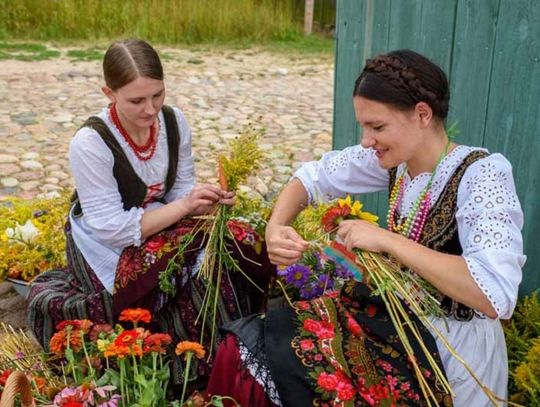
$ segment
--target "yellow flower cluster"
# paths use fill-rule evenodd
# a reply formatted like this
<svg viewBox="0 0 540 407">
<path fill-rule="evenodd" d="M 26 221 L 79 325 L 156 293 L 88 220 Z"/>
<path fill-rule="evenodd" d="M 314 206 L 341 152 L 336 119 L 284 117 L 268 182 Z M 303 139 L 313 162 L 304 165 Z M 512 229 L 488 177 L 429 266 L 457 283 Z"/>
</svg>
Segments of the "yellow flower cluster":
<svg viewBox="0 0 540 407">
<path fill-rule="evenodd" d="M 373 223 L 377 223 L 379 217 L 368 212 L 361 211 L 363 204 L 359 201 L 355 201 L 353 202 L 350 195 L 346 195 L 348 196 L 344 199 L 338 199 L 338 203 L 340 207 L 349 207 L 351 211 L 351 215 L 359 219 L 368 221 Z"/>
<path fill-rule="evenodd" d="M 236 191 L 239 185 L 245 182 L 250 174 L 255 170 L 260 169 L 260 163 L 263 157 L 263 153 L 258 146 L 259 139 L 263 132 L 262 130 L 257 130 L 252 127 L 249 127 L 239 135 L 240 136 L 230 141 L 228 146 L 229 156 L 219 155 L 218 159 L 223 168 L 224 175 L 226 178 L 227 189 L 230 191 Z"/>
<path fill-rule="evenodd" d="M 0 280 L 10 277 L 29 281 L 38 274 L 46 270 L 64 267 L 66 263 L 65 254 L 65 241 L 63 228 L 69 207 L 69 198 L 66 194 L 58 198 L 25 200 L 12 198 L 0 203 Z"/>
</svg>

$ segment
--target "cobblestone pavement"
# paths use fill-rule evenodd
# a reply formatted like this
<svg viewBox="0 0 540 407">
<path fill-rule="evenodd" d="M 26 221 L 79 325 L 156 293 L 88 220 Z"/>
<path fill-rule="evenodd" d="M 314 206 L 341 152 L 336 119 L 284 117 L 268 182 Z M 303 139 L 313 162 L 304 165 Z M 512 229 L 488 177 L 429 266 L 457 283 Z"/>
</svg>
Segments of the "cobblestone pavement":
<svg viewBox="0 0 540 407">
<path fill-rule="evenodd" d="M 215 182 L 215 153 L 223 148 L 228 140 L 235 137 L 249 123 L 263 126 L 267 131 L 260 145 L 267 153 L 268 161 L 246 187 L 248 192 L 270 198 L 280 189 L 300 162 L 316 158 L 330 148 L 333 101 L 333 60 L 331 56 L 307 56 L 292 54 L 275 54 L 254 50 L 228 50 L 206 51 L 163 49 L 167 56 L 164 62 L 167 93 L 166 103 L 176 105 L 184 111 L 192 128 L 197 177 L 199 181 Z M 9 195 L 30 198 L 72 187 L 67 158 L 69 142 L 74 132 L 88 116 L 101 110 L 108 102 L 101 92 L 102 80 L 100 62 L 74 62 L 61 58 L 47 61 L 25 62 L 7 60 L 0 62 L 0 201 Z M 18 326 L 24 326 L 24 302 L 6 282 L 0 286 L 0 319 Z"/>
</svg>

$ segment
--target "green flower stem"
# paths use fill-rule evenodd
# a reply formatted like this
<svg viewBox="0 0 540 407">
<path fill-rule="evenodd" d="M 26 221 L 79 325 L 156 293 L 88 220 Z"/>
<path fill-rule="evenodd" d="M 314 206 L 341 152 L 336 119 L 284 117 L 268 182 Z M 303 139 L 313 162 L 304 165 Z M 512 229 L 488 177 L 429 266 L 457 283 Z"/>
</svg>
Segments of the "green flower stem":
<svg viewBox="0 0 540 407">
<path fill-rule="evenodd" d="M 184 406 L 185 397 L 189 375 L 189 373 L 191 362 L 194 352 L 192 351 L 186 351 L 185 357 L 186 363 L 186 365 L 184 375 L 184 380 L 182 393 L 181 398 L 180 406 Z"/>
<path fill-rule="evenodd" d="M 152 380 L 154 381 L 156 377 L 157 361 L 157 352 L 152 352 L 152 363 L 153 369 Z"/>
<path fill-rule="evenodd" d="M 95 372 L 92 366 L 88 352 L 86 346 L 84 337 L 84 333 L 85 332 L 81 331 L 81 337 L 83 350 L 89 369 L 91 379 L 94 379 L 95 377 Z"/>
</svg>

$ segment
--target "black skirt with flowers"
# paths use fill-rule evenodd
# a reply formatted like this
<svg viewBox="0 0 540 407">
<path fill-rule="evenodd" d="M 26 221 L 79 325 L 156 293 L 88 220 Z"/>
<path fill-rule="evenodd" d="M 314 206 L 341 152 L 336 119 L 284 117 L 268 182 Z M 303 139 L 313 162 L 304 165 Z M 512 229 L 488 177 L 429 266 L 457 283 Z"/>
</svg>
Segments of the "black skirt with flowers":
<svg viewBox="0 0 540 407">
<path fill-rule="evenodd" d="M 263 318 L 239 320 L 230 325 L 224 331 L 235 336 L 239 344 L 248 349 L 249 356 L 244 355 L 245 365 L 238 367 L 238 381 L 254 375 L 257 388 L 260 384 L 269 396 L 270 405 L 297 406 L 311 405 L 324 406 L 338 405 L 351 406 L 389 405 L 400 406 L 427 406 L 418 384 L 415 373 L 380 297 L 370 295 L 370 289 L 362 283 L 350 282 L 340 291 L 308 301 L 294 302 L 295 309 L 289 307 L 269 310 Z M 452 399 L 437 380 L 416 340 L 410 338 L 420 368 L 440 405 L 452 406 Z M 423 341 L 444 372 L 434 339 L 410 310 L 409 317 L 418 326 Z M 210 390 L 227 392 L 218 386 Z M 221 348 L 218 352 L 218 359 L 226 360 L 220 354 Z M 236 394 L 220 393 L 234 397 Z M 222 366 L 214 366 L 218 371 Z"/>
</svg>

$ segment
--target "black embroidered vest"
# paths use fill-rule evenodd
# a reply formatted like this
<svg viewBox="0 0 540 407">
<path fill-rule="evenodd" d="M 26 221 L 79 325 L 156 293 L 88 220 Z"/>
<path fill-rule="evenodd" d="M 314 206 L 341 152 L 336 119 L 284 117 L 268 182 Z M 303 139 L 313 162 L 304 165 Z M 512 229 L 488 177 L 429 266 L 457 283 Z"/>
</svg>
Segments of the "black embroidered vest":
<svg viewBox="0 0 540 407">
<path fill-rule="evenodd" d="M 457 199 L 458 187 L 465 172 L 469 166 L 478 160 L 489 155 L 486 151 L 476 150 L 467 155 L 461 164 L 458 166 L 441 193 L 437 201 L 430 210 L 423 230 L 419 242 L 423 245 L 439 252 L 456 255 L 461 255 L 463 251 L 459 240 L 456 216 L 457 210 Z M 476 311 L 460 303 L 453 300 L 447 296 L 440 294 L 441 305 L 446 315 L 460 321 L 469 321 L 475 316 L 481 316 Z M 396 178 L 397 167 L 389 170 L 390 180 L 389 191 L 392 191 Z"/>
<path fill-rule="evenodd" d="M 100 136 L 112 152 L 114 159 L 113 174 L 117 182 L 123 205 L 124 210 L 128 210 L 134 207 L 140 207 L 143 203 L 147 193 L 147 186 L 136 173 L 120 145 L 103 120 L 96 116 L 91 116 L 81 127 L 89 127 L 95 130 Z M 171 189 L 175 182 L 178 165 L 178 153 L 180 141 L 180 133 L 173 108 L 164 104 L 162 110 L 164 118 L 166 130 L 169 156 L 168 167 L 165 183 L 165 194 Z M 76 217 L 82 216 L 82 209 L 78 197 L 76 189 L 72 196 L 71 200 L 73 207 L 73 215 Z"/>
</svg>

